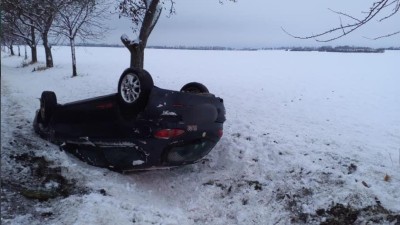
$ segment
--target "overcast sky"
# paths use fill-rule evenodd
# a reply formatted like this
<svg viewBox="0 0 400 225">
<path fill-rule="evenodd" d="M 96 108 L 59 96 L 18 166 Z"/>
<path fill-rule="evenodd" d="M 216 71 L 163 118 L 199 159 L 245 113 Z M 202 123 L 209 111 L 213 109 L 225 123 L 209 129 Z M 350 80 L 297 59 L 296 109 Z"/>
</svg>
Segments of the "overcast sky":
<svg viewBox="0 0 400 225">
<path fill-rule="evenodd" d="M 168 18 L 165 10 L 150 37 L 148 45 L 187 46 L 206 46 L 243 47 L 268 47 L 291 46 L 352 45 L 378 47 L 400 46 L 400 35 L 375 41 L 370 40 L 364 37 L 374 37 L 400 30 L 400 12 L 390 19 L 380 23 L 373 21 L 357 31 L 339 40 L 328 43 L 319 43 L 313 40 L 300 40 L 292 38 L 283 32 L 281 27 L 295 35 L 304 36 L 328 30 L 340 24 L 340 19 L 338 15 L 328 10 L 331 9 L 344 12 L 356 17 L 363 17 L 362 12 L 368 10 L 371 5 L 372 0 L 338 0 L 334 1 L 324 0 L 286 1 L 258 0 L 240 0 L 236 3 L 227 2 L 221 5 L 218 0 L 176 0 L 176 14 Z M 110 27 L 114 28 L 107 37 L 105 43 L 120 44 L 119 38 L 124 32 L 133 39 L 132 25 L 128 19 L 119 19 L 115 17 L 110 22 Z M 342 18 L 344 25 L 347 19 Z"/>
</svg>

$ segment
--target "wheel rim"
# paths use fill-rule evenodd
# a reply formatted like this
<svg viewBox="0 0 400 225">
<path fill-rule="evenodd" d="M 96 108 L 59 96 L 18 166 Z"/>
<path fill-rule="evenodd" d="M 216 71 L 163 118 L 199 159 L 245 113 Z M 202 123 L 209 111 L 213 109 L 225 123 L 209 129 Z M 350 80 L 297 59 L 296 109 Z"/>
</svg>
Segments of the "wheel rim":
<svg viewBox="0 0 400 225">
<path fill-rule="evenodd" d="M 124 101 L 128 103 L 132 103 L 136 101 L 138 99 L 141 92 L 140 83 L 140 81 L 137 75 L 135 74 L 127 74 L 122 80 L 120 89 L 121 95 Z"/>
</svg>

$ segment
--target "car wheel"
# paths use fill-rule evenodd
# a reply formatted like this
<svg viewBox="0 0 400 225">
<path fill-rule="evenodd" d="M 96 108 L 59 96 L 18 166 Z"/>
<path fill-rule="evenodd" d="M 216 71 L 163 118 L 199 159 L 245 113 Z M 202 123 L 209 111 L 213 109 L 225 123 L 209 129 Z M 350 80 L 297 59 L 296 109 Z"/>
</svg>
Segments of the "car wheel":
<svg viewBox="0 0 400 225">
<path fill-rule="evenodd" d="M 44 91 L 41 96 L 40 103 L 40 114 L 41 120 L 44 125 L 47 125 L 50 120 L 55 108 L 56 108 L 57 104 L 57 99 L 55 93 L 51 91 Z"/>
<path fill-rule="evenodd" d="M 137 69 L 129 68 L 124 71 L 121 76 L 119 80 L 118 87 L 118 93 L 119 99 L 123 106 L 131 108 L 136 108 L 134 107 L 140 108 L 144 107 L 147 103 L 148 98 L 152 89 L 154 85 L 151 75 L 146 71 Z"/>
<path fill-rule="evenodd" d="M 209 91 L 206 86 L 200 83 L 194 82 L 190 82 L 192 83 L 188 83 L 182 87 L 180 91 L 182 92 L 193 93 L 197 93 L 195 94 L 202 93 L 209 93 Z"/>
</svg>

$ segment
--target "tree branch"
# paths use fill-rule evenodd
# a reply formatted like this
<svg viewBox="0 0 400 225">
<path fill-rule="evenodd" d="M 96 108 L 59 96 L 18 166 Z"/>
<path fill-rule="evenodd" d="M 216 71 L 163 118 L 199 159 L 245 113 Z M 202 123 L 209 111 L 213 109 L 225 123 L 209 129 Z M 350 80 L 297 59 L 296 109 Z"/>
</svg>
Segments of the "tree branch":
<svg viewBox="0 0 400 225">
<path fill-rule="evenodd" d="M 299 36 L 291 34 L 287 30 L 282 27 L 281 28 L 286 34 L 294 38 L 301 39 L 314 39 L 319 42 L 327 42 L 335 40 L 347 35 L 353 32 L 368 23 L 374 18 L 378 15 L 382 14 L 382 10 L 390 6 L 394 7 L 393 8 L 392 12 L 388 15 L 379 20 L 380 22 L 389 18 L 390 18 L 399 12 L 400 4 L 400 0 L 391 0 L 393 1 L 385 0 L 378 0 L 373 3 L 371 8 L 364 14 L 366 14 L 363 18 L 359 19 L 348 14 L 330 9 L 329 10 L 341 16 L 343 16 L 352 20 L 356 22 L 345 25 L 343 25 L 341 17 L 339 26 L 333 28 L 326 31 L 311 35 L 307 36 Z M 392 36 L 398 34 L 398 31 L 390 34 L 381 36 L 373 40 L 375 40 L 386 37 Z M 333 37 L 326 37 L 333 34 Z M 341 30 L 341 33 L 336 33 Z"/>
</svg>

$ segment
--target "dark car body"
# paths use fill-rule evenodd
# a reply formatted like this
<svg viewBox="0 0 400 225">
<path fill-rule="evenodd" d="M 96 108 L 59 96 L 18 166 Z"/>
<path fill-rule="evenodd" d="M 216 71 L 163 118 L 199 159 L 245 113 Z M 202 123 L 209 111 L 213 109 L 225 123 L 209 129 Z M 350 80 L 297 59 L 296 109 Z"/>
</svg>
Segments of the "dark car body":
<svg viewBox="0 0 400 225">
<path fill-rule="evenodd" d="M 39 109 L 36 113 L 34 124 L 35 131 L 42 137 L 60 145 L 62 149 L 71 153 L 92 165 L 110 168 L 121 171 L 140 170 L 155 168 L 171 167 L 194 163 L 207 155 L 221 138 L 225 119 L 225 110 L 222 99 L 208 93 L 187 93 L 162 89 L 155 86 L 151 89 L 147 104 L 142 108 L 133 108 L 127 109 L 119 102 L 118 93 L 64 104 L 57 104 L 48 123 L 43 123 Z"/>
</svg>

